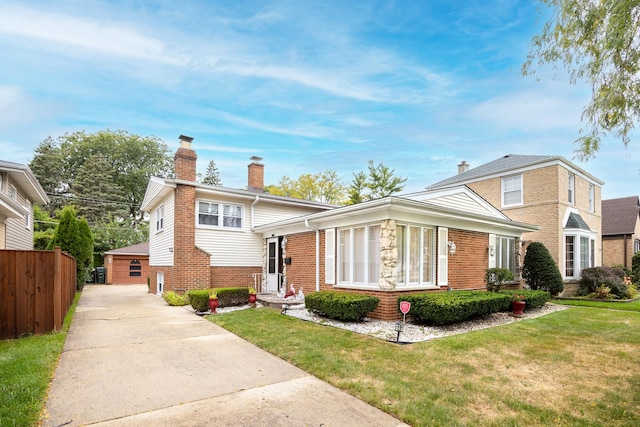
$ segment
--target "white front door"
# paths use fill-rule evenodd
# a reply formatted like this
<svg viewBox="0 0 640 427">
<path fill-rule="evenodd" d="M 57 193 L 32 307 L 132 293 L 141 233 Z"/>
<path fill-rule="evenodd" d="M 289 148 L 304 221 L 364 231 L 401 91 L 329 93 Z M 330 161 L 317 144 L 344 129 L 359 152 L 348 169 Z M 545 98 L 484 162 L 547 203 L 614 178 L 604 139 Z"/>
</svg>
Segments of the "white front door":
<svg viewBox="0 0 640 427">
<path fill-rule="evenodd" d="M 157 286 L 157 293 L 158 295 L 162 295 L 164 287 L 164 273 L 162 272 L 157 272 L 156 280 Z"/>
<path fill-rule="evenodd" d="M 267 292 L 271 292 L 275 293 L 278 292 L 280 283 L 280 264 L 281 262 L 280 257 L 279 238 L 276 237 L 267 239 Z"/>
</svg>

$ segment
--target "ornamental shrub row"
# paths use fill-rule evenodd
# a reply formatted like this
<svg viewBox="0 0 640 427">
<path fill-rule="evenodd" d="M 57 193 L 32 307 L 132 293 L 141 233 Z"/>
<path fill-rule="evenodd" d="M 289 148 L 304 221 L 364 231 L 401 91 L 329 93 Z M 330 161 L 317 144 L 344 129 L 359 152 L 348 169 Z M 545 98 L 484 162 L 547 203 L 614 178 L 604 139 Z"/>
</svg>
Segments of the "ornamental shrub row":
<svg viewBox="0 0 640 427">
<path fill-rule="evenodd" d="M 248 300 L 248 287 L 228 287 L 226 288 L 217 288 L 216 290 L 219 302 L 219 307 L 226 307 L 247 304 Z"/>
<path fill-rule="evenodd" d="M 361 294 L 333 291 L 320 291 L 309 294 L 305 296 L 305 304 L 307 309 L 321 316 L 344 321 L 362 321 L 367 314 L 375 309 L 379 303 L 379 299 L 375 297 Z"/>
<path fill-rule="evenodd" d="M 413 323 L 435 325 L 443 325 L 457 323 L 492 313 L 509 310 L 511 303 L 511 295 L 507 293 L 502 293 L 478 291 L 455 291 L 453 292 L 445 292 L 406 295 L 398 299 L 398 307 L 401 300 L 405 300 L 411 303 L 410 315 Z"/>
<path fill-rule="evenodd" d="M 189 300 L 189 302 L 193 309 L 199 312 L 207 311 L 208 307 L 209 296 L 213 289 L 198 289 L 188 291 L 187 295 Z"/>
<path fill-rule="evenodd" d="M 525 309 L 530 309 L 540 307 L 544 305 L 550 298 L 550 293 L 547 291 L 537 290 L 521 289 L 516 290 L 505 290 L 498 292 L 509 295 L 511 299 L 514 294 L 525 296 L 523 300 L 527 303 L 526 304 Z"/>
</svg>

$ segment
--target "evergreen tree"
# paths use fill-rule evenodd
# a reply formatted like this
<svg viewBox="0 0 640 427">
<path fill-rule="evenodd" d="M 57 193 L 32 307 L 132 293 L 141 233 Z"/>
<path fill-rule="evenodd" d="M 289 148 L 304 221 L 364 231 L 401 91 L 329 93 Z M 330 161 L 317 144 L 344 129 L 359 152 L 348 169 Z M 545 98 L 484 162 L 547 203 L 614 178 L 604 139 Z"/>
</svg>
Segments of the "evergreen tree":
<svg viewBox="0 0 640 427">
<path fill-rule="evenodd" d="M 362 171 L 353 174 L 354 178 L 348 190 L 348 200 L 347 204 L 354 204 L 386 197 L 402 191 L 407 178 L 395 176 L 395 170 L 389 168 L 382 163 L 375 166 L 373 160 L 368 160 L 368 175 Z"/>
<path fill-rule="evenodd" d="M 79 255 L 80 259 L 77 258 L 77 263 L 82 265 L 78 270 L 79 281 L 78 284 L 80 290 L 89 277 L 90 273 L 93 268 L 93 262 L 94 240 L 93 236 L 86 219 L 82 217 L 78 222 L 79 235 L 81 251 Z"/>
<path fill-rule="evenodd" d="M 78 202 L 77 208 L 79 215 L 83 216 L 93 227 L 109 221 L 111 217 L 127 218 L 129 211 L 121 186 L 115 180 L 115 172 L 112 166 L 102 154 L 92 154 L 79 168 L 71 189 L 74 201 Z"/>
<path fill-rule="evenodd" d="M 59 144 L 49 136 L 42 141 L 35 151 L 34 159 L 29 163 L 29 167 L 38 179 L 38 181 L 50 198 L 50 202 L 45 208 L 51 217 L 55 215 L 55 211 L 61 208 L 65 203 L 64 194 L 68 189 L 68 181 L 65 176 L 65 170 L 63 156 Z"/>
<path fill-rule="evenodd" d="M 202 179 L 202 183 L 205 184 L 219 186 L 223 186 L 222 181 L 220 177 L 219 171 L 216 165 L 214 160 L 210 160 L 208 164 L 206 169 L 204 178 Z"/>
<path fill-rule="evenodd" d="M 541 242 L 532 242 L 527 248 L 523 264 L 522 276 L 529 288 L 535 290 L 543 290 L 548 291 L 553 297 L 563 291 L 564 287 L 562 276 L 556 264 L 548 250 Z"/>
<path fill-rule="evenodd" d="M 347 204 L 351 205 L 363 202 L 363 201 L 367 200 L 368 194 L 365 193 L 367 179 L 367 175 L 362 171 L 353 174 L 354 178 L 351 184 L 348 189 L 348 199 Z"/>
<path fill-rule="evenodd" d="M 49 244 L 53 237 L 57 226 L 57 222 L 49 216 L 48 212 L 37 205 L 33 205 L 34 213 L 34 249 L 39 250 L 44 250 L 48 248 Z"/>
</svg>

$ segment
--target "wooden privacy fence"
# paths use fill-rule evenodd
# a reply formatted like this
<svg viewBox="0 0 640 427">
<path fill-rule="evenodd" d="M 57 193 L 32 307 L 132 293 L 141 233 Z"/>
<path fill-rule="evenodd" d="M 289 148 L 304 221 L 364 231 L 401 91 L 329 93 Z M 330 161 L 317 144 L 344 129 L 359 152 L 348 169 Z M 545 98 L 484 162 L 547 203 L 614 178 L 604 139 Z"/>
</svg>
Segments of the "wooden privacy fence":
<svg viewBox="0 0 640 427">
<path fill-rule="evenodd" d="M 18 250 L 0 250 L 0 339 L 13 338 L 32 333 L 39 334 L 61 329 L 66 314 L 73 301 L 76 288 L 76 262 L 74 258 L 57 247 L 52 251 Z"/>
</svg>

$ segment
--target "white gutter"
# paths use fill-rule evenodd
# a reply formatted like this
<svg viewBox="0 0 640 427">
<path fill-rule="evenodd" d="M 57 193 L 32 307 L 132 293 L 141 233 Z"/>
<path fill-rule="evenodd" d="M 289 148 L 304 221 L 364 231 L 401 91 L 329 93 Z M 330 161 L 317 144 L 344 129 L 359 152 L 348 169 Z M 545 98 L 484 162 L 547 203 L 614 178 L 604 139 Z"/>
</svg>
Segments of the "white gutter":
<svg viewBox="0 0 640 427">
<path fill-rule="evenodd" d="M 252 232 L 253 231 L 255 230 L 254 217 L 254 206 L 259 202 L 260 198 L 260 196 L 258 195 L 256 195 L 254 201 L 251 203 L 250 208 L 251 228 Z"/>
<path fill-rule="evenodd" d="M 311 226 L 308 219 L 305 219 L 304 223 L 307 228 L 316 232 L 316 248 L 315 253 L 316 255 L 315 259 L 316 271 L 315 270 L 316 276 L 316 291 L 320 291 L 320 253 L 320 236 L 319 229 Z"/>
</svg>

